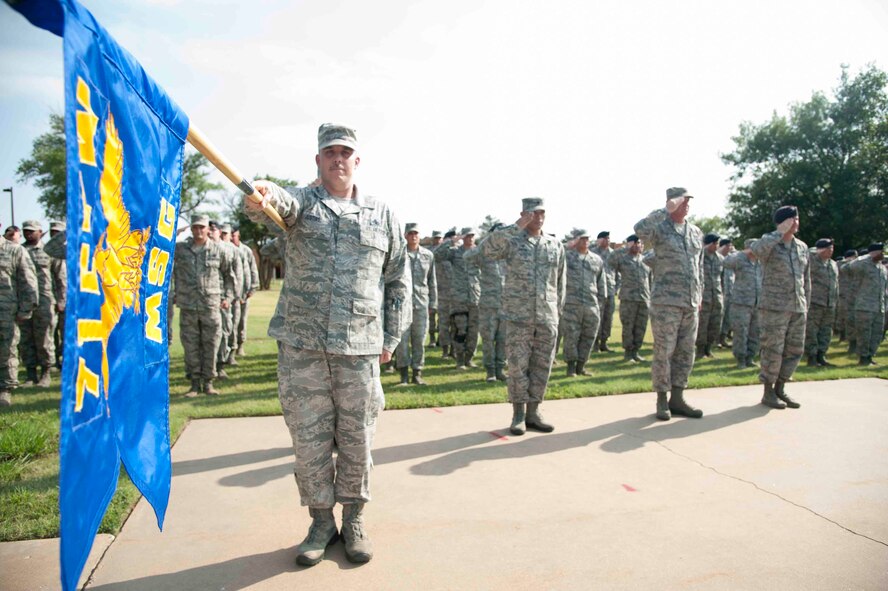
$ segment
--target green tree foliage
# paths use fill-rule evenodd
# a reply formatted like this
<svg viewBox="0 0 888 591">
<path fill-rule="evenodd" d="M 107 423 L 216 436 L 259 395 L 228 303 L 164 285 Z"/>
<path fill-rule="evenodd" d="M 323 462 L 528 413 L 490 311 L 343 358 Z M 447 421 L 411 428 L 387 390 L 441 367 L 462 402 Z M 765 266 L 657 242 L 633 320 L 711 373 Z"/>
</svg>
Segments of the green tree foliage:
<svg viewBox="0 0 888 591">
<path fill-rule="evenodd" d="M 227 194 L 224 198 L 226 213 L 235 225 L 239 226 L 241 240 L 259 248 L 281 233 L 274 222 L 269 222 L 269 226 L 258 224 L 249 219 L 244 212 L 242 206 L 243 194 L 239 191 Z M 298 181 L 266 175 L 256 175 L 254 179 L 268 180 L 282 187 L 294 187 L 299 185 Z"/>
<path fill-rule="evenodd" d="M 60 219 L 66 217 L 66 150 L 64 118 L 57 114 L 50 114 L 50 130 L 36 138 L 33 142 L 31 156 L 20 161 L 17 171 L 18 179 L 22 182 L 31 181 L 41 191 L 38 200 L 49 218 Z M 186 218 L 199 206 L 213 203 L 210 193 L 221 189 L 222 185 L 210 181 L 208 177 L 211 169 L 208 160 L 198 152 L 188 150 L 185 155 L 183 167 L 180 215 Z"/>
<path fill-rule="evenodd" d="M 837 242 L 837 251 L 860 246 L 888 237 L 888 91 L 888 74 L 870 65 L 853 78 L 843 66 L 838 86 L 830 98 L 818 91 L 806 102 L 792 105 L 787 116 L 774 113 L 770 121 L 758 126 L 748 122 L 741 124 L 739 136 L 734 137 L 735 151 L 722 155 L 723 162 L 734 167 L 728 221 L 744 237 L 758 236 L 773 229 L 772 212 L 782 204 L 797 204 L 801 213 L 800 238 L 811 245 L 820 237 L 833 237 Z"/>
<path fill-rule="evenodd" d="M 729 238 L 733 240 L 737 237 L 737 232 L 730 225 L 726 218 L 719 216 L 699 216 L 689 215 L 687 220 L 699 227 L 705 234 L 712 233 L 718 234 L 722 238 Z"/>
<path fill-rule="evenodd" d="M 34 139 L 30 157 L 21 160 L 16 172 L 20 182 L 31 181 L 40 191 L 38 198 L 48 217 L 56 219 L 66 218 L 66 154 L 64 118 L 57 114 L 50 114 L 50 130 Z"/>
</svg>

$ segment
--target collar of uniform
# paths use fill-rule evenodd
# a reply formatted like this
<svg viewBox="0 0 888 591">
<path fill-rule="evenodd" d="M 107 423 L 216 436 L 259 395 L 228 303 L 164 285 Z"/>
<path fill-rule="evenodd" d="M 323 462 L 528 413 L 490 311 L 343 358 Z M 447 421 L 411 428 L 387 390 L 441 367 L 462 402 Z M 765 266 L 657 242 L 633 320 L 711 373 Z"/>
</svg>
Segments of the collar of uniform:
<svg viewBox="0 0 888 591">
<path fill-rule="evenodd" d="M 353 190 L 354 196 L 352 200 L 355 205 L 361 208 L 375 209 L 375 202 L 371 197 L 362 195 L 357 185 L 353 185 Z M 335 198 L 327 192 L 326 188 L 322 184 L 315 188 L 319 193 L 320 200 L 329 208 L 334 212 L 339 212 L 338 207 L 333 205 L 337 202 Z"/>
</svg>

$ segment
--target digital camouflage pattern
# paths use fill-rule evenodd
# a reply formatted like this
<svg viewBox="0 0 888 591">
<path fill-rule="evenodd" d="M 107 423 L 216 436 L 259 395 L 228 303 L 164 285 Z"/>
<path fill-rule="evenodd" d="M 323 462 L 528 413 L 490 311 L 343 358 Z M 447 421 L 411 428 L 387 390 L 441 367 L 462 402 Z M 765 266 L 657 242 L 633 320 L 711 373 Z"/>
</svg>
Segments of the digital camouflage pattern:
<svg viewBox="0 0 888 591">
<path fill-rule="evenodd" d="M 852 285 L 848 271 L 848 265 L 856 259 L 846 259 L 838 264 L 839 270 L 839 300 L 837 312 L 837 328 L 844 337 L 854 340 L 856 333 L 854 329 L 853 316 L 853 306 L 855 294 Z"/>
<path fill-rule="evenodd" d="M 582 254 L 575 250 L 568 250 L 566 254 L 566 290 L 564 310 L 561 322 L 565 360 L 585 363 L 599 334 L 599 326 L 601 319 L 601 311 L 608 296 L 608 280 L 604 260 L 590 249 L 588 253 Z"/>
<path fill-rule="evenodd" d="M 805 351 L 807 355 L 815 355 L 819 352 L 825 354 L 828 350 L 836 317 L 839 298 L 839 275 L 837 263 L 831 259 L 823 260 L 816 254 L 810 254 L 809 261 L 811 280 L 810 302 L 807 317 Z"/>
<path fill-rule="evenodd" d="M 53 332 L 53 341 L 55 352 L 55 361 L 57 366 L 60 367 L 63 353 L 63 347 L 65 328 L 65 312 L 67 297 L 67 281 L 66 262 L 64 258 L 57 258 L 53 257 L 50 264 L 52 283 L 52 289 L 55 301 L 56 317 L 55 328 Z"/>
<path fill-rule="evenodd" d="M 253 251 L 249 246 L 242 242 L 237 246 L 243 269 L 243 281 L 242 296 L 233 307 L 233 324 L 234 328 L 230 342 L 231 349 L 237 351 L 245 344 L 248 319 L 249 299 L 260 287 L 258 268 Z"/>
<path fill-rule="evenodd" d="M 235 320 L 234 309 L 237 303 L 243 298 L 244 290 L 244 272 L 242 259 L 238 249 L 232 242 L 219 240 L 218 244 L 227 254 L 229 265 L 229 272 L 231 276 L 232 292 L 231 299 L 228 299 L 228 308 L 220 309 L 221 321 L 221 335 L 217 360 L 218 364 L 227 363 L 231 352 L 231 342 L 235 327 Z"/>
<path fill-rule="evenodd" d="M 691 308 L 659 304 L 653 303 L 650 309 L 650 316 L 654 342 L 651 369 L 653 389 L 657 392 L 669 392 L 672 387 L 686 388 L 694 363 L 694 344 L 697 330 L 698 316 L 697 311 Z"/>
<path fill-rule="evenodd" d="M 704 251 L 703 264 L 703 291 L 698 330 L 696 342 L 697 346 L 710 346 L 717 343 L 720 335 L 724 307 L 722 277 L 723 273 L 723 257 L 719 252 L 710 253 Z"/>
<path fill-rule="evenodd" d="M 17 347 L 20 336 L 17 319 L 30 317 L 38 305 L 38 284 L 35 267 L 30 256 L 22 246 L 11 242 L 0 236 L 0 283 L 3 287 L 0 291 L 0 391 L 12 391 L 18 384 L 18 364 Z"/>
<path fill-rule="evenodd" d="M 505 323 L 501 317 L 502 299 L 505 282 L 505 270 L 503 261 L 484 256 L 479 247 L 467 254 L 468 261 L 479 268 L 481 275 L 480 282 L 481 290 L 479 302 L 479 331 L 482 343 L 483 365 L 489 369 L 502 369 L 505 365 Z"/>
<path fill-rule="evenodd" d="M 448 248 L 438 248 L 434 254 L 436 262 L 450 263 L 448 301 L 451 343 L 457 360 L 457 365 L 462 365 L 463 360 L 472 358 L 477 348 L 479 331 L 480 273 L 478 266 L 470 262 L 470 253 L 478 248 L 467 249 L 461 245 Z"/>
<path fill-rule="evenodd" d="M 613 317 L 616 307 L 616 301 L 615 296 L 617 292 L 618 284 L 618 274 L 611 264 L 611 260 L 615 253 L 614 249 L 610 247 L 603 248 L 596 245 L 589 248 L 590 252 L 595 253 L 603 260 L 606 278 L 607 294 L 602 299 L 600 309 L 600 323 L 597 337 L 600 342 L 605 342 L 611 337 L 612 329 Z"/>
<path fill-rule="evenodd" d="M 412 279 L 412 300 L 413 312 L 412 321 L 408 329 L 403 335 L 395 353 L 397 368 L 410 367 L 414 369 L 422 369 L 424 365 L 424 346 L 428 328 L 429 317 L 428 310 L 437 308 L 437 285 L 434 256 L 432 252 L 420 246 L 414 251 L 406 250 L 409 268 Z"/>
<path fill-rule="evenodd" d="M 436 263 L 435 267 L 438 292 L 438 337 L 442 347 L 451 347 L 450 322 L 450 297 L 451 265 L 449 261 L 436 259 Z M 452 248 L 452 244 L 445 240 L 432 250 L 433 254 L 437 253 L 441 249 Z"/>
<path fill-rule="evenodd" d="M 760 331 L 758 305 L 760 301 L 762 280 L 761 265 L 756 261 L 751 260 L 744 251 L 738 251 L 726 257 L 723 264 L 726 269 L 733 271 L 734 281 L 731 293 L 731 326 L 733 334 L 732 347 L 732 353 L 737 360 L 750 360 L 758 354 L 760 346 Z"/>
<path fill-rule="evenodd" d="M 863 256 L 848 265 L 850 280 L 853 289 L 856 293 L 853 307 L 857 344 L 857 354 L 862 357 L 874 357 L 883 336 L 886 311 L 886 292 L 888 281 L 888 271 L 884 265 L 868 256 Z"/>
<path fill-rule="evenodd" d="M 51 265 L 52 259 L 44 250 L 43 245 L 39 242 L 34 245 L 25 244 L 24 247 L 30 256 L 33 263 L 36 274 L 38 286 L 38 304 L 30 318 L 19 322 L 21 336 L 18 348 L 21 361 L 27 368 L 35 368 L 39 366 L 47 368 L 55 365 L 55 357 L 54 332 L 57 315 L 55 305 Z"/>
<path fill-rule="evenodd" d="M 632 256 L 625 248 L 619 255 L 611 257 L 611 264 L 621 279 L 619 295 L 620 301 L 619 311 L 622 328 L 622 346 L 627 354 L 637 353 L 642 347 L 649 317 L 651 286 L 651 268 L 644 263 L 644 255 L 640 253 Z"/>
</svg>

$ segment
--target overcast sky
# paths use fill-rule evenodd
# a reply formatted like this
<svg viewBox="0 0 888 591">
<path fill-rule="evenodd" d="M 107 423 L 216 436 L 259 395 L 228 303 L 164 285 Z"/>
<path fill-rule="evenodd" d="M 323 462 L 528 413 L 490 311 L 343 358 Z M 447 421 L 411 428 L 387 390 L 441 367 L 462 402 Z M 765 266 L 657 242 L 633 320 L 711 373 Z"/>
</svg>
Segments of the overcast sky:
<svg viewBox="0 0 888 591">
<path fill-rule="evenodd" d="M 425 231 L 480 223 L 488 213 L 510 223 L 518 216 L 522 196 L 543 196 L 547 205 L 546 231 L 560 235 L 577 226 L 625 237 L 636 221 L 665 201 L 665 188 L 679 184 L 693 191 L 692 215 L 724 215 L 731 171 L 721 160 L 743 120 L 760 123 L 817 92 L 835 88 L 844 62 L 854 74 L 869 62 L 888 70 L 888 4 L 883 0 L 602 1 L 426 0 L 375 2 L 360 1 L 84 0 L 84 5 L 135 57 L 201 129 L 247 176 L 266 173 L 309 183 L 315 176 L 316 127 L 327 120 L 356 127 L 362 151 L 357 185 L 389 203 L 402 222 L 419 222 Z M 31 218 L 45 220 L 35 189 L 14 179 L 18 161 L 29 155 L 32 139 L 47 130 L 49 112 L 63 112 L 62 40 L 34 27 L 5 5 L 0 6 L 0 113 L 4 135 L 0 148 L 0 188 L 15 186 L 15 223 Z M 0 193 L 0 223 L 9 225 L 9 193 Z"/>
</svg>

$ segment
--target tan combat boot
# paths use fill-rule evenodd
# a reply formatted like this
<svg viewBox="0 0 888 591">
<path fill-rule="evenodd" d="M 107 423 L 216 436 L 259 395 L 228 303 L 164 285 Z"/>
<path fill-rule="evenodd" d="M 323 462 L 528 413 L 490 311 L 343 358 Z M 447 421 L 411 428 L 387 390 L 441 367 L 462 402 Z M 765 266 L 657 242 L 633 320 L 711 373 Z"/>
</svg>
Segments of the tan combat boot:
<svg viewBox="0 0 888 591">
<path fill-rule="evenodd" d="M 199 396 L 201 388 L 201 384 L 199 379 L 191 379 L 191 387 L 189 391 L 185 395 L 186 398 L 194 398 Z"/>
<path fill-rule="evenodd" d="M 221 394 L 221 392 L 214 388 L 212 379 L 205 382 L 205 386 L 204 390 L 207 395 L 213 396 L 217 396 Z"/>
<path fill-rule="evenodd" d="M 373 555 L 372 544 L 365 531 L 362 517 L 363 503 L 343 505 L 342 535 L 345 546 L 346 558 L 353 563 L 365 563 L 370 561 Z"/>
<path fill-rule="evenodd" d="M 309 512 L 313 519 L 306 538 L 297 546 L 296 563 L 305 566 L 314 566 L 324 558 L 326 548 L 335 543 L 339 538 L 339 533 L 337 529 L 332 508 L 310 508 Z"/>
</svg>

